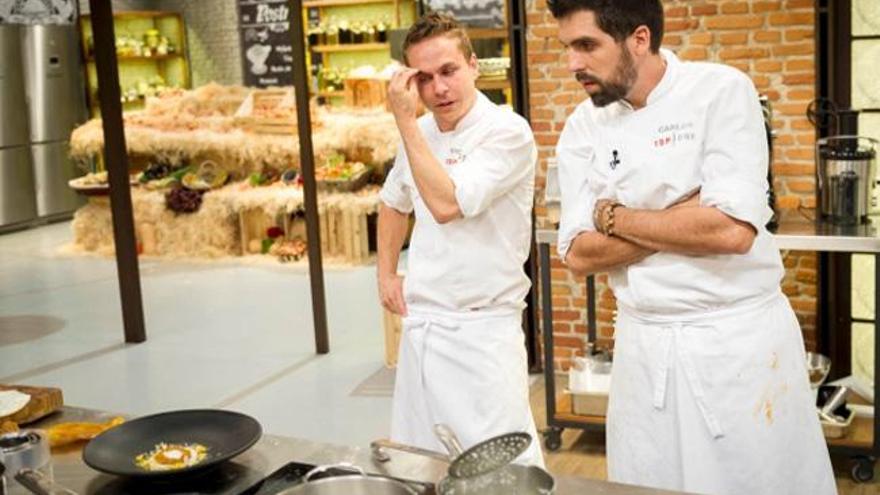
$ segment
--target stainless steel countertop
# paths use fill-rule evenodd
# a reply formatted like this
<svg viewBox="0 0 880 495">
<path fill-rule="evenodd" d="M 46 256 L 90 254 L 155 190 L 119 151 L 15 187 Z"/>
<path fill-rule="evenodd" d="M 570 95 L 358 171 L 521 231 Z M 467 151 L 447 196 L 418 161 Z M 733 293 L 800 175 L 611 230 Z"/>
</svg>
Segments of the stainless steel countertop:
<svg viewBox="0 0 880 495">
<path fill-rule="evenodd" d="M 82 495 L 150 494 L 155 495 L 175 493 L 238 494 L 290 461 L 295 461 L 317 465 L 347 462 L 360 466 L 369 472 L 385 474 L 403 479 L 425 482 L 435 482 L 443 476 L 447 467 L 445 463 L 415 455 L 389 450 L 392 460 L 384 464 L 373 462 L 368 446 L 360 447 L 337 446 L 300 439 L 265 434 L 255 446 L 211 473 L 207 487 L 203 481 L 198 487 L 166 487 L 149 486 L 148 491 L 124 479 L 99 473 L 86 466 L 81 459 L 81 447 L 52 452 L 54 476 L 57 482 Z M 568 476 L 558 476 L 556 494 L 561 495 L 589 494 L 596 495 L 672 495 L 678 493 L 630 486 Z M 65 407 L 62 412 L 51 416 L 32 426 L 45 427 L 58 422 L 75 421 L 107 421 L 116 415 L 81 408 Z M 12 481 L 10 495 L 23 495 L 29 493 Z"/>
<path fill-rule="evenodd" d="M 872 217 L 867 224 L 849 227 L 837 226 L 828 223 L 810 221 L 799 214 L 792 214 L 782 219 L 773 236 L 778 248 L 784 250 L 822 251 L 829 252 L 880 253 L 880 235 L 877 228 L 880 223 L 880 217 Z M 541 229 L 536 232 L 536 243 L 555 244 L 557 239 L 557 231 L 553 229 Z"/>
</svg>

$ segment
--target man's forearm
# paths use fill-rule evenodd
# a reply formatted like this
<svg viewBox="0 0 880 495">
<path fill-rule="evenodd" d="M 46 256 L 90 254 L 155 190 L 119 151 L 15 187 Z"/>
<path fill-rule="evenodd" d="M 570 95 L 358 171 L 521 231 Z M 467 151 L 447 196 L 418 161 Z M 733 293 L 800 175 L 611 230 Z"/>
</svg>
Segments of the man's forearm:
<svg viewBox="0 0 880 495">
<path fill-rule="evenodd" d="M 583 232 L 574 239 L 566 256 L 565 262 L 574 273 L 579 276 L 584 276 L 595 273 L 608 271 L 638 262 L 655 252 L 623 239 L 613 237 L 609 237 L 597 232 Z"/>
<path fill-rule="evenodd" d="M 438 160 L 433 154 L 416 121 L 397 122 L 399 128 L 414 181 L 419 193 L 435 220 L 439 223 L 444 223 L 462 216 L 455 195 L 455 187 L 453 182 Z"/>
<path fill-rule="evenodd" d="M 380 276 L 396 274 L 399 257 L 408 229 L 408 214 L 404 214 L 384 204 L 380 204 L 378 217 L 377 234 L 377 270 Z"/>
<path fill-rule="evenodd" d="M 716 208 L 710 207 L 695 206 L 660 210 L 642 210 L 619 207 L 615 209 L 614 216 L 613 234 L 649 250 L 690 255 L 740 254 L 748 253 L 755 236 L 754 228 L 746 223 L 732 218 Z"/>
</svg>

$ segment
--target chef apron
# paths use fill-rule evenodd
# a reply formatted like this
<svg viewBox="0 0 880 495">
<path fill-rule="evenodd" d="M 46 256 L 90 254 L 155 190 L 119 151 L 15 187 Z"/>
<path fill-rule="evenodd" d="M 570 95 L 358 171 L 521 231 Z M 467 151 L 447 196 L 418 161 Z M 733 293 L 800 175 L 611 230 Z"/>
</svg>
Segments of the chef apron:
<svg viewBox="0 0 880 495">
<path fill-rule="evenodd" d="M 517 459 L 517 463 L 544 466 L 540 445 L 530 407 L 527 362 L 520 312 L 511 310 L 431 313 L 419 312 L 411 307 L 408 316 L 403 318 L 403 332 L 400 344 L 392 413 L 391 437 L 393 441 L 441 452 L 447 451 L 432 432 L 436 423 L 446 423 L 456 433 L 465 449 L 494 436 L 517 431 L 530 433 L 532 441 L 527 450 Z"/>
<path fill-rule="evenodd" d="M 835 481 L 808 382 L 803 341 L 798 322 L 785 296 L 778 292 L 758 302 L 713 312 L 684 321 L 638 313 L 628 308 L 620 307 L 615 339 L 615 352 L 607 422 L 608 478 L 613 481 L 695 493 L 727 495 L 823 495 L 836 493 Z"/>
</svg>

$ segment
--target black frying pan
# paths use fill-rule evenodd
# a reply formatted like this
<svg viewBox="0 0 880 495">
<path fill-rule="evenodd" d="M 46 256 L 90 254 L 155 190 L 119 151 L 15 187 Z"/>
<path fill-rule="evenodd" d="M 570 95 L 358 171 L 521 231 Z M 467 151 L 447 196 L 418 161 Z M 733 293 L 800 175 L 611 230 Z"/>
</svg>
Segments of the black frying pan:
<svg viewBox="0 0 880 495">
<path fill-rule="evenodd" d="M 99 471 L 115 475 L 131 477 L 154 481 L 169 481 L 202 473 L 243 452 L 257 442 L 262 434 L 261 426 L 254 418 L 240 413 L 221 410 L 184 410 L 157 414 L 134 419 L 104 432 L 89 442 L 83 450 L 83 460 L 89 466 Z M 190 467 L 166 471 L 146 471 L 135 464 L 135 458 L 140 454 L 152 451 L 156 445 L 162 443 L 197 443 L 207 447 L 207 456 L 202 462 Z"/>
</svg>

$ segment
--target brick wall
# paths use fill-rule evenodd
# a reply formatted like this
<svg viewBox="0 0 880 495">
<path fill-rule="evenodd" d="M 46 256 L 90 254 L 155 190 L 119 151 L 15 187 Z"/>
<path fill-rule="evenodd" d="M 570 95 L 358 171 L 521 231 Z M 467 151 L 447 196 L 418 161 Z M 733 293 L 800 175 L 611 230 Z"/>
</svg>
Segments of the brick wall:
<svg viewBox="0 0 880 495">
<path fill-rule="evenodd" d="M 811 208 L 815 207 L 813 148 L 815 137 L 812 127 L 804 116 L 807 105 L 814 97 L 815 70 L 814 15 L 813 0 L 665 0 L 666 32 L 663 45 L 675 51 L 682 59 L 720 62 L 739 68 L 751 77 L 760 93 L 767 94 L 773 103 L 775 139 L 773 164 L 778 209 Z M 546 7 L 546 0 L 528 0 L 528 49 L 531 116 L 540 156 L 537 186 L 539 228 L 550 226 L 543 200 L 546 159 L 551 156 L 566 117 L 585 97 L 583 90 L 566 70 L 564 51 L 557 39 L 555 22 Z M 586 306 L 584 282 L 577 281 L 555 256 L 551 265 L 556 369 L 567 369 L 570 359 L 581 351 L 586 331 Z M 783 254 L 786 271 L 782 286 L 798 316 L 809 348 L 815 347 L 817 259 L 813 253 L 789 252 Z M 599 275 L 598 334 L 601 342 L 613 337 L 614 297 L 607 288 L 605 275 Z"/>
</svg>

